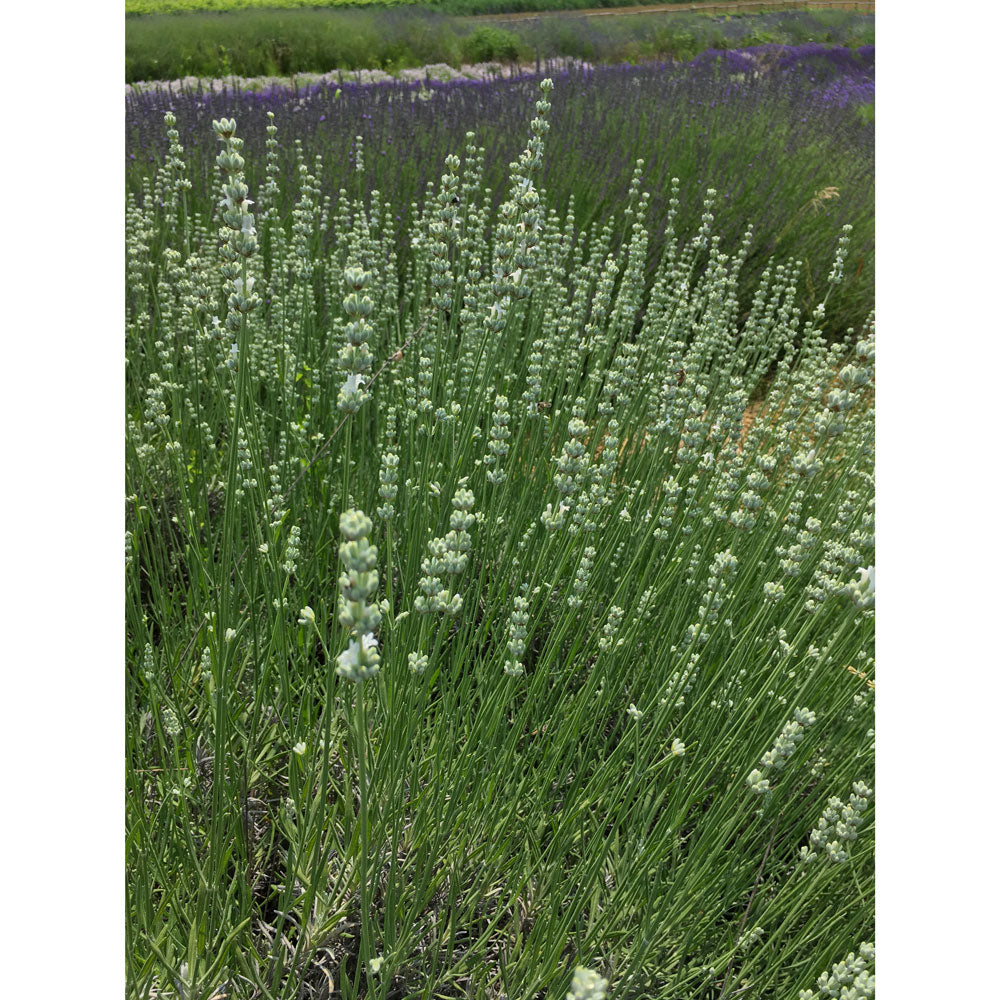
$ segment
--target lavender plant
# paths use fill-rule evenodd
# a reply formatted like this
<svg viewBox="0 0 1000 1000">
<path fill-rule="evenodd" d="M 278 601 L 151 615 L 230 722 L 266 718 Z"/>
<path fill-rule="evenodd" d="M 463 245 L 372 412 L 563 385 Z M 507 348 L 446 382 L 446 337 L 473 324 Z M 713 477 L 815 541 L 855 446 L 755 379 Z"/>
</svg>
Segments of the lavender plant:
<svg viewBox="0 0 1000 1000">
<path fill-rule="evenodd" d="M 632 171 L 619 217 L 589 230 L 556 207 L 547 188 L 559 91 L 544 83 L 500 190 L 489 190 L 476 136 L 436 152 L 437 175 L 403 215 L 382 191 L 353 169 L 329 186 L 323 164 L 292 143 L 292 176 L 270 169 L 288 135 L 280 112 L 257 123 L 272 142 L 253 171 L 242 117 L 220 119 L 214 202 L 198 201 L 183 110 L 162 122 L 172 155 L 126 203 L 127 496 L 126 500 L 128 993 L 137 997 L 639 997 L 790 997 L 811 982 L 870 995 L 869 967 L 848 954 L 872 935 L 874 600 L 874 326 L 871 317 L 848 336 L 827 336 L 852 263 L 853 231 L 831 241 L 820 300 L 804 312 L 798 292 L 807 272 L 799 258 L 769 259 L 749 303 L 740 297 L 758 228 L 731 242 L 715 229 L 728 200 L 711 192 L 685 227 L 680 185 L 671 185 L 667 231 L 653 240 L 642 165 Z"/>
</svg>

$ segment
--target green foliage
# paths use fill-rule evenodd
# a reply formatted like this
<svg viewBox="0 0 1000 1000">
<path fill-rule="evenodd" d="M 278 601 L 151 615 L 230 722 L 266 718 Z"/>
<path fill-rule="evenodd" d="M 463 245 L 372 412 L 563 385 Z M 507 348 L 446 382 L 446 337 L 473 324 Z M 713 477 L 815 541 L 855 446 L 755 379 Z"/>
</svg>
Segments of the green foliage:
<svg viewBox="0 0 1000 1000">
<path fill-rule="evenodd" d="M 462 60 L 467 63 L 474 63 L 495 61 L 516 62 L 521 55 L 520 39 L 515 33 L 489 25 L 481 25 L 475 29 L 461 41 Z"/>
<path fill-rule="evenodd" d="M 804 21 L 792 14 L 783 14 L 764 31 L 752 16 L 740 19 L 741 32 L 723 32 L 725 19 L 694 14 L 628 16 L 587 19 L 575 17 L 542 18 L 509 23 L 504 27 L 472 24 L 431 10 L 405 6 L 377 13 L 370 9 L 304 10 L 257 10 L 130 18 L 126 20 L 125 82 L 201 77 L 283 75 L 344 69 L 381 69 L 391 71 L 437 63 L 457 66 L 463 62 L 567 57 L 618 63 L 667 58 L 687 60 L 706 48 L 732 48 L 750 44 L 754 38 L 790 45 L 827 37 L 849 45 L 874 44 L 873 18 L 835 12 L 814 12 Z"/>
<path fill-rule="evenodd" d="M 670 3 L 710 2 L 710 0 L 125 0 L 126 15 L 149 15 L 171 13 L 224 12 L 269 9 L 293 10 L 317 8 L 381 7 L 388 8 L 404 6 L 425 8 L 459 16 L 557 10 L 575 10 L 599 7 L 615 8 Z"/>
<path fill-rule="evenodd" d="M 389 70 L 440 62 L 456 65 L 462 61 L 459 40 L 451 23 L 431 15 L 390 17 L 358 10 L 333 13 L 318 11 L 255 11 L 233 15 L 197 14 L 136 19 L 126 22 L 126 82 L 179 78 L 187 76 L 216 77 L 233 73 L 246 76 L 283 75 L 344 69 L 379 68 Z"/>
<path fill-rule="evenodd" d="M 873 125 L 875 118 L 875 107 L 873 102 L 868 104 L 863 104 L 858 106 L 857 111 L 858 116 L 864 125 Z"/>
<path fill-rule="evenodd" d="M 681 30 L 675 32 L 670 30 L 669 26 L 665 26 L 655 37 L 653 44 L 658 54 L 681 61 L 690 60 L 698 53 L 699 47 L 695 37 L 689 32 Z"/>
<path fill-rule="evenodd" d="M 775 261 L 744 319 L 737 291 L 751 241 L 713 241 L 725 199 L 710 191 L 695 226 L 679 226 L 675 196 L 662 247 L 650 260 L 649 204 L 638 163 L 616 225 L 585 233 L 534 184 L 545 158 L 549 104 L 543 92 L 525 149 L 504 185 L 499 209 L 483 189 L 483 147 L 435 151 L 439 177 L 397 241 L 394 204 L 363 186 L 363 166 L 338 189 L 322 184 L 303 155 L 282 191 L 281 120 L 269 124 L 266 162 L 249 175 L 239 122 L 215 122 L 219 153 L 211 201 L 198 200 L 171 112 L 167 160 L 126 202 L 126 745 L 127 995 L 240 998 L 567 996 L 655 997 L 791 997 L 834 974 L 866 985 L 873 970 L 874 866 L 871 814 L 874 624 L 874 337 L 869 323 L 852 342 L 827 344 L 825 313 L 839 298 L 849 240 L 830 248 L 820 300 L 805 318 L 794 309 L 799 268 Z M 851 819 L 835 847 L 818 824 L 832 810 Z"/>
</svg>

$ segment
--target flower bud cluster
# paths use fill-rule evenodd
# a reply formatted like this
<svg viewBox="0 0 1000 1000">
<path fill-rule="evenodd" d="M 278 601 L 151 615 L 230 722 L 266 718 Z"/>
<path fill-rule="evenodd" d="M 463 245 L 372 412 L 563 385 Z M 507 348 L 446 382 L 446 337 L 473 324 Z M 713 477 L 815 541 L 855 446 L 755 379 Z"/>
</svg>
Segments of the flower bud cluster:
<svg viewBox="0 0 1000 1000">
<path fill-rule="evenodd" d="M 447 172 L 442 175 L 436 199 L 437 204 L 436 219 L 427 226 L 432 239 L 429 244 L 432 294 L 432 304 L 442 311 L 451 308 L 455 281 L 450 259 L 450 252 L 455 236 L 455 228 L 457 224 L 459 199 L 458 195 L 459 179 L 456 172 L 460 164 L 459 157 L 450 153 L 445 159 Z"/>
<path fill-rule="evenodd" d="M 875 978 L 871 967 L 874 963 L 875 953 L 874 944 L 863 943 L 859 946 L 857 955 L 852 951 L 844 961 L 836 964 L 829 973 L 823 972 L 817 981 L 818 993 L 811 989 L 799 991 L 799 1000 L 820 1000 L 823 996 L 835 1000 L 875 1000 Z"/>
<path fill-rule="evenodd" d="M 574 970 L 574 974 L 566 1000 L 604 1000 L 608 985 L 607 981 L 593 971 L 579 966 Z"/>
<path fill-rule="evenodd" d="M 528 615 L 528 601 L 524 596 L 519 595 L 514 598 L 514 609 L 511 614 L 508 629 L 508 639 L 507 648 L 508 658 L 504 666 L 504 671 L 508 676 L 517 677 L 524 673 L 523 658 L 527 633 Z"/>
<path fill-rule="evenodd" d="M 868 609 L 874 606 L 875 600 L 875 568 L 873 564 L 865 568 L 858 568 L 857 572 L 859 579 L 855 581 L 851 581 L 844 586 L 843 593 L 851 599 L 855 606 L 861 609 Z"/>
<path fill-rule="evenodd" d="M 797 746 L 803 738 L 805 730 L 815 723 L 817 715 L 805 708 L 796 708 L 793 719 L 786 723 L 770 750 L 763 755 L 760 761 L 760 769 L 755 769 L 748 775 L 746 782 L 755 794 L 764 794 L 770 790 L 770 783 L 765 774 L 782 770 Z"/>
<path fill-rule="evenodd" d="M 577 475 L 576 481 L 579 489 L 590 479 L 590 488 L 586 500 L 579 500 L 579 517 L 574 519 L 587 530 L 594 530 L 596 526 L 594 521 L 599 511 L 614 502 L 614 478 L 618 466 L 620 441 L 619 435 L 620 424 L 614 416 L 607 422 L 607 431 L 601 443 L 600 459 L 595 473 L 586 469 Z M 577 408 L 582 416 L 582 401 L 578 400 Z"/>
<path fill-rule="evenodd" d="M 833 862 L 842 863 L 848 859 L 845 845 L 856 840 L 863 816 L 874 796 L 873 792 L 862 780 L 853 784 L 849 801 L 846 805 L 836 796 L 829 798 L 825 809 L 817 825 L 811 832 L 808 846 L 800 847 L 800 859 L 806 863 L 816 860 L 820 852 L 824 852 Z"/>
<path fill-rule="evenodd" d="M 593 348 L 605 329 L 605 321 L 611 307 L 613 291 L 620 269 L 619 265 L 612 257 L 605 262 L 597 284 L 593 298 L 589 320 L 584 328 L 581 349 Z"/>
<path fill-rule="evenodd" d="M 280 480 L 280 467 L 273 464 L 269 467 L 270 481 L 270 494 L 266 502 L 269 526 L 275 528 L 279 527 L 287 513 L 287 508 L 283 507 L 284 501 Z"/>
<path fill-rule="evenodd" d="M 718 619 L 718 613 L 722 605 L 722 596 L 727 584 L 734 575 L 738 567 L 738 561 L 728 549 L 714 555 L 703 603 L 699 608 L 699 618 L 706 623 L 715 623 Z"/>
<path fill-rule="evenodd" d="M 735 575 L 738 565 L 736 557 L 728 549 L 716 554 L 713 560 L 702 601 L 698 609 L 698 621 L 690 625 L 679 645 L 682 648 L 693 645 L 702 646 L 708 641 L 709 634 L 708 626 L 717 623 L 719 619 L 719 613 L 723 605 L 726 591 Z"/>
<path fill-rule="evenodd" d="M 844 271 L 844 266 L 850 243 L 850 234 L 853 228 L 850 224 L 845 224 L 842 230 L 842 234 L 838 243 L 834 264 L 829 276 L 828 280 L 831 285 L 842 283 Z"/>
<path fill-rule="evenodd" d="M 659 527 L 654 530 L 653 535 L 655 540 L 659 541 L 667 539 L 677 510 L 677 504 L 683 488 L 672 475 L 663 485 L 663 505 L 658 520 Z"/>
<path fill-rule="evenodd" d="M 602 630 L 602 635 L 598 642 L 599 649 L 604 653 L 614 647 L 619 647 L 625 643 L 623 638 L 614 639 L 624 617 L 624 610 L 617 606 L 612 606 L 608 612 L 608 618 Z"/>
<path fill-rule="evenodd" d="M 682 667 L 673 671 L 660 701 L 661 705 L 673 704 L 677 708 L 683 707 L 686 695 L 690 692 L 697 678 L 700 654 L 696 652 L 690 652 Z M 691 648 L 691 629 L 689 628 L 683 644 Z M 680 646 L 672 646 L 670 652 L 677 652 Z"/>
<path fill-rule="evenodd" d="M 162 725 L 165 733 L 171 738 L 175 738 L 182 732 L 182 726 L 175 712 L 170 707 L 166 707 L 162 710 L 161 717 Z"/>
<path fill-rule="evenodd" d="M 238 467 L 241 477 L 235 492 L 237 497 L 242 498 L 248 490 L 256 490 L 259 481 L 253 476 L 254 463 L 250 445 L 243 427 L 238 428 L 237 439 L 237 459 Z"/>
<path fill-rule="evenodd" d="M 291 253 L 289 264 L 294 274 L 304 282 L 313 276 L 315 264 L 313 258 L 317 241 L 317 229 L 322 211 L 320 200 L 320 191 L 315 175 L 311 174 L 305 164 L 301 141 L 296 138 L 295 145 L 300 193 L 292 211 L 291 242 Z M 341 190 L 342 205 L 346 203 L 345 192 Z"/>
<path fill-rule="evenodd" d="M 152 432 L 159 428 L 164 429 L 171 423 L 165 399 L 166 393 L 181 386 L 163 380 L 159 372 L 153 371 L 149 377 L 149 386 L 145 389 L 144 418 L 143 426 L 148 432 Z"/>
<path fill-rule="evenodd" d="M 572 585 L 572 592 L 567 599 L 567 606 L 574 610 L 578 609 L 582 603 L 583 595 L 586 592 L 596 553 L 596 549 L 592 546 L 587 546 L 583 552 Z"/>
<path fill-rule="evenodd" d="M 474 505 L 474 494 L 466 488 L 459 488 L 452 499 L 453 511 L 450 518 L 450 531 L 442 538 L 434 538 L 427 544 L 428 556 L 421 562 L 422 577 L 419 582 L 421 593 L 414 599 L 414 607 L 418 612 L 425 613 L 439 612 L 453 616 L 458 614 L 462 607 L 462 597 L 444 584 L 445 576 L 457 576 L 465 570 L 471 545 L 470 529 L 475 522 L 475 516 L 471 512 Z"/>
<path fill-rule="evenodd" d="M 584 421 L 574 416 L 569 422 L 567 429 L 568 439 L 564 443 L 562 452 L 556 462 L 557 471 L 552 478 L 562 497 L 572 496 L 580 489 L 582 473 L 586 469 L 588 462 L 585 445 L 582 439 L 588 434 L 588 427 Z"/>
<path fill-rule="evenodd" d="M 301 530 L 298 525 L 294 525 L 290 528 L 289 537 L 286 544 L 285 557 L 281 568 L 290 576 L 295 574 L 297 567 L 297 563 L 300 552 L 300 538 Z"/>
<path fill-rule="evenodd" d="M 152 644 L 147 642 L 144 647 L 142 666 L 143 675 L 147 681 L 153 681 L 155 677 L 155 663 Z"/>
<path fill-rule="evenodd" d="M 764 503 L 763 497 L 770 485 L 770 479 L 766 471 L 758 466 L 747 473 L 745 481 L 746 487 L 740 495 L 740 509 L 730 514 L 730 520 L 735 526 L 749 529 L 755 525 L 758 514 Z"/>
<path fill-rule="evenodd" d="M 277 211 L 277 200 L 280 195 L 280 189 L 278 181 L 280 170 L 278 154 L 277 128 L 274 124 L 274 111 L 267 111 L 268 123 L 265 130 L 267 135 L 265 142 L 266 153 L 265 182 L 259 194 L 261 220 L 266 220 L 274 216 Z"/>
<path fill-rule="evenodd" d="M 597 408 L 600 416 L 609 417 L 618 409 L 623 410 L 627 409 L 639 377 L 639 360 L 640 344 L 626 342 L 621 344 L 607 371 Z"/>
<path fill-rule="evenodd" d="M 248 188 L 244 180 L 244 159 L 240 153 L 242 142 L 235 137 L 236 125 L 235 120 L 224 118 L 213 122 L 213 128 L 225 148 L 215 159 L 223 177 L 221 206 L 222 231 L 219 252 L 223 262 L 221 270 L 224 278 L 231 282 L 231 290 L 227 300 L 228 310 L 226 325 L 234 333 L 240 330 L 246 316 L 260 305 L 261 300 L 253 291 L 253 277 L 245 277 L 247 260 L 257 251 L 257 240 Z M 235 342 L 232 353 L 232 365 L 236 364 Z"/>
<path fill-rule="evenodd" d="M 183 157 L 184 150 L 179 140 L 179 134 L 176 128 L 177 119 L 173 112 L 168 111 L 164 116 L 164 122 L 167 127 L 167 135 L 169 143 L 168 152 L 164 162 L 164 169 L 166 176 L 166 194 L 167 222 L 169 227 L 173 228 L 176 222 L 176 213 L 184 192 L 192 188 L 192 181 L 185 175 L 186 169 Z"/>
<path fill-rule="evenodd" d="M 506 480 L 507 474 L 501 463 L 509 451 L 508 441 L 511 435 L 509 425 L 510 419 L 509 402 L 506 396 L 498 394 L 495 398 L 492 422 L 487 448 L 488 452 L 482 461 L 487 468 L 486 478 L 491 483 L 499 485 Z"/>
<path fill-rule="evenodd" d="M 817 518 L 809 518 L 802 528 L 795 527 L 801 515 L 801 501 L 797 490 L 795 501 L 790 505 L 788 518 L 782 526 L 782 533 L 792 538 L 792 544 L 786 546 L 780 545 L 775 548 L 780 560 L 779 564 L 784 574 L 789 577 L 798 577 L 803 570 L 803 566 L 817 547 L 822 524 Z"/>
<path fill-rule="evenodd" d="M 532 137 L 517 161 L 510 164 L 512 193 L 509 199 L 500 206 L 495 234 L 495 256 L 489 288 L 493 300 L 483 320 L 483 328 L 486 333 L 494 335 L 502 331 L 506 324 L 511 299 L 521 300 L 530 296 L 530 288 L 523 279 L 523 272 L 531 267 L 533 250 L 537 247 L 543 220 L 538 210 L 540 199 L 530 177 L 541 165 L 544 146 L 543 137 L 550 127 L 545 117 L 551 107 L 546 97 L 553 87 L 551 79 L 541 81 L 542 99 L 535 104 L 538 115 L 530 124 Z"/>
<path fill-rule="evenodd" d="M 792 458 L 791 467 L 794 472 L 801 477 L 806 479 L 811 478 L 817 474 L 822 467 L 821 464 L 817 458 L 815 449 L 811 449 L 807 452 L 803 450 L 796 453 Z"/>
<path fill-rule="evenodd" d="M 528 356 L 526 375 L 526 387 L 521 396 L 525 412 L 529 419 L 539 419 L 544 415 L 539 405 L 541 401 L 543 380 L 545 372 L 543 348 L 545 342 L 542 338 L 538 338 L 533 343 L 531 352 Z"/>
<path fill-rule="evenodd" d="M 340 531 L 344 540 L 339 547 L 339 556 L 344 568 L 339 579 L 338 622 L 349 630 L 350 638 L 348 648 L 338 655 L 337 675 L 354 682 L 361 682 L 376 675 L 380 665 L 377 640 L 373 634 L 381 622 L 381 613 L 377 605 L 368 602 L 378 587 L 377 548 L 369 543 L 368 537 L 372 529 L 372 521 L 359 510 L 350 509 L 340 516 Z"/>
<path fill-rule="evenodd" d="M 346 374 L 346 379 L 339 391 L 337 403 L 338 409 L 346 413 L 356 413 L 371 396 L 363 388 L 368 379 L 367 374 L 372 365 L 373 357 L 367 343 L 374 330 L 369 320 L 374 308 L 374 301 L 364 292 L 371 282 L 372 274 L 359 266 L 348 266 L 344 272 L 344 281 L 348 291 L 343 300 L 343 307 L 348 319 L 345 331 L 346 343 L 341 347 L 338 357 L 339 366 Z"/>
<path fill-rule="evenodd" d="M 394 503 L 398 490 L 398 476 L 399 456 L 392 452 L 385 452 L 382 457 L 379 478 L 379 496 L 385 502 L 375 510 L 378 516 L 384 520 L 391 520 L 396 514 Z"/>
<path fill-rule="evenodd" d="M 714 215 L 712 211 L 717 193 L 716 189 L 708 188 L 706 192 L 700 226 L 692 243 L 692 250 L 697 250 L 706 248 L 714 219 Z"/>
</svg>

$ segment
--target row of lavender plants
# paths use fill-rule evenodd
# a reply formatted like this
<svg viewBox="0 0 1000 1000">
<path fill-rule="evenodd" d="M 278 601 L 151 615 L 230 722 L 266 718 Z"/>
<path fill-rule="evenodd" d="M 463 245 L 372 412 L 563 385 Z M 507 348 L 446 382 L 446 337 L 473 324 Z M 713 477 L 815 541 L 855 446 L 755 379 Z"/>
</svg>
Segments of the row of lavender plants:
<svg viewBox="0 0 1000 1000">
<path fill-rule="evenodd" d="M 508 92 L 522 119 L 536 96 L 535 113 L 496 198 L 485 186 L 487 150 L 475 133 L 421 154 L 438 176 L 409 212 L 373 185 L 373 141 L 362 142 L 339 192 L 325 185 L 323 163 L 284 133 L 299 126 L 287 111 L 269 115 L 260 163 L 232 117 L 202 123 L 217 155 L 190 155 L 185 107 L 163 114 L 168 151 L 126 206 L 127 951 L 129 996 L 148 998 L 564 998 L 873 997 L 874 333 L 870 316 L 850 338 L 828 338 L 857 254 L 846 226 L 830 242 L 811 309 L 800 308 L 805 264 L 780 256 L 768 263 L 745 310 L 740 279 L 762 237 L 746 219 L 732 241 L 733 202 L 709 188 L 687 228 L 680 179 L 667 182 L 665 215 L 654 224 L 648 161 L 636 160 L 614 220 L 586 227 L 539 186 L 588 167 L 553 151 L 553 120 L 574 116 L 566 95 L 542 80 L 540 93 Z"/>
<path fill-rule="evenodd" d="M 563 70 L 556 78 L 564 99 L 553 111 L 548 144 L 553 157 L 541 167 L 538 184 L 562 213 L 572 199 L 579 225 L 605 225 L 627 195 L 632 162 L 644 156 L 643 183 L 650 192 L 651 247 L 654 257 L 663 251 L 663 228 L 673 176 L 681 179 L 680 227 L 695 226 L 703 190 L 714 186 L 726 206 L 719 235 L 732 243 L 747 220 L 754 219 L 757 233 L 740 291 L 747 300 L 770 255 L 792 256 L 803 262 L 802 306 L 809 309 L 821 298 L 820 280 L 830 244 L 846 221 L 854 226 L 855 255 L 840 297 L 827 319 L 837 333 L 862 324 L 874 295 L 874 128 L 871 117 L 858 113 L 874 102 L 874 49 L 831 49 L 816 45 L 705 53 L 689 64 Z M 214 150 L 206 136 L 212 119 L 231 112 L 244 128 L 250 185 L 260 183 L 269 111 L 279 117 L 287 140 L 278 151 L 276 167 L 284 192 L 296 175 L 299 148 L 325 194 L 378 190 L 395 205 L 399 252 L 416 203 L 422 199 L 443 151 L 461 146 L 469 129 L 486 149 L 483 180 L 498 205 L 508 164 L 518 153 L 519 110 L 541 77 L 529 76 L 503 81 L 405 82 L 365 85 L 326 83 L 294 91 L 279 86 L 260 92 L 132 93 L 126 100 L 127 178 L 134 192 L 167 155 L 161 115 L 173 108 L 192 171 L 191 208 L 209 212 L 213 192 Z M 352 170 L 360 143 L 367 168 L 360 177 Z M 287 219 L 294 203 L 290 197 L 280 200 L 276 209 Z"/>
</svg>

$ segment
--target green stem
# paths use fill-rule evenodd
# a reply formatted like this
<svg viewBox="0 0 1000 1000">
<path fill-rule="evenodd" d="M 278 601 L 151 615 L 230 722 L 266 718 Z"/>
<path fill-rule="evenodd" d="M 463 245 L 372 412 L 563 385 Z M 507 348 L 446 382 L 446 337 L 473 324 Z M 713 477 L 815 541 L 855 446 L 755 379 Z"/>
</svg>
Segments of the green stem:
<svg viewBox="0 0 1000 1000">
<path fill-rule="evenodd" d="M 363 682 L 356 684 L 356 713 L 357 747 L 360 788 L 360 876 L 359 881 L 361 936 L 361 946 L 355 975 L 354 988 L 356 994 L 360 983 L 360 976 L 370 954 L 370 941 L 368 875 L 368 793 L 366 768 L 367 746 L 367 730 L 363 691 Z"/>
</svg>

